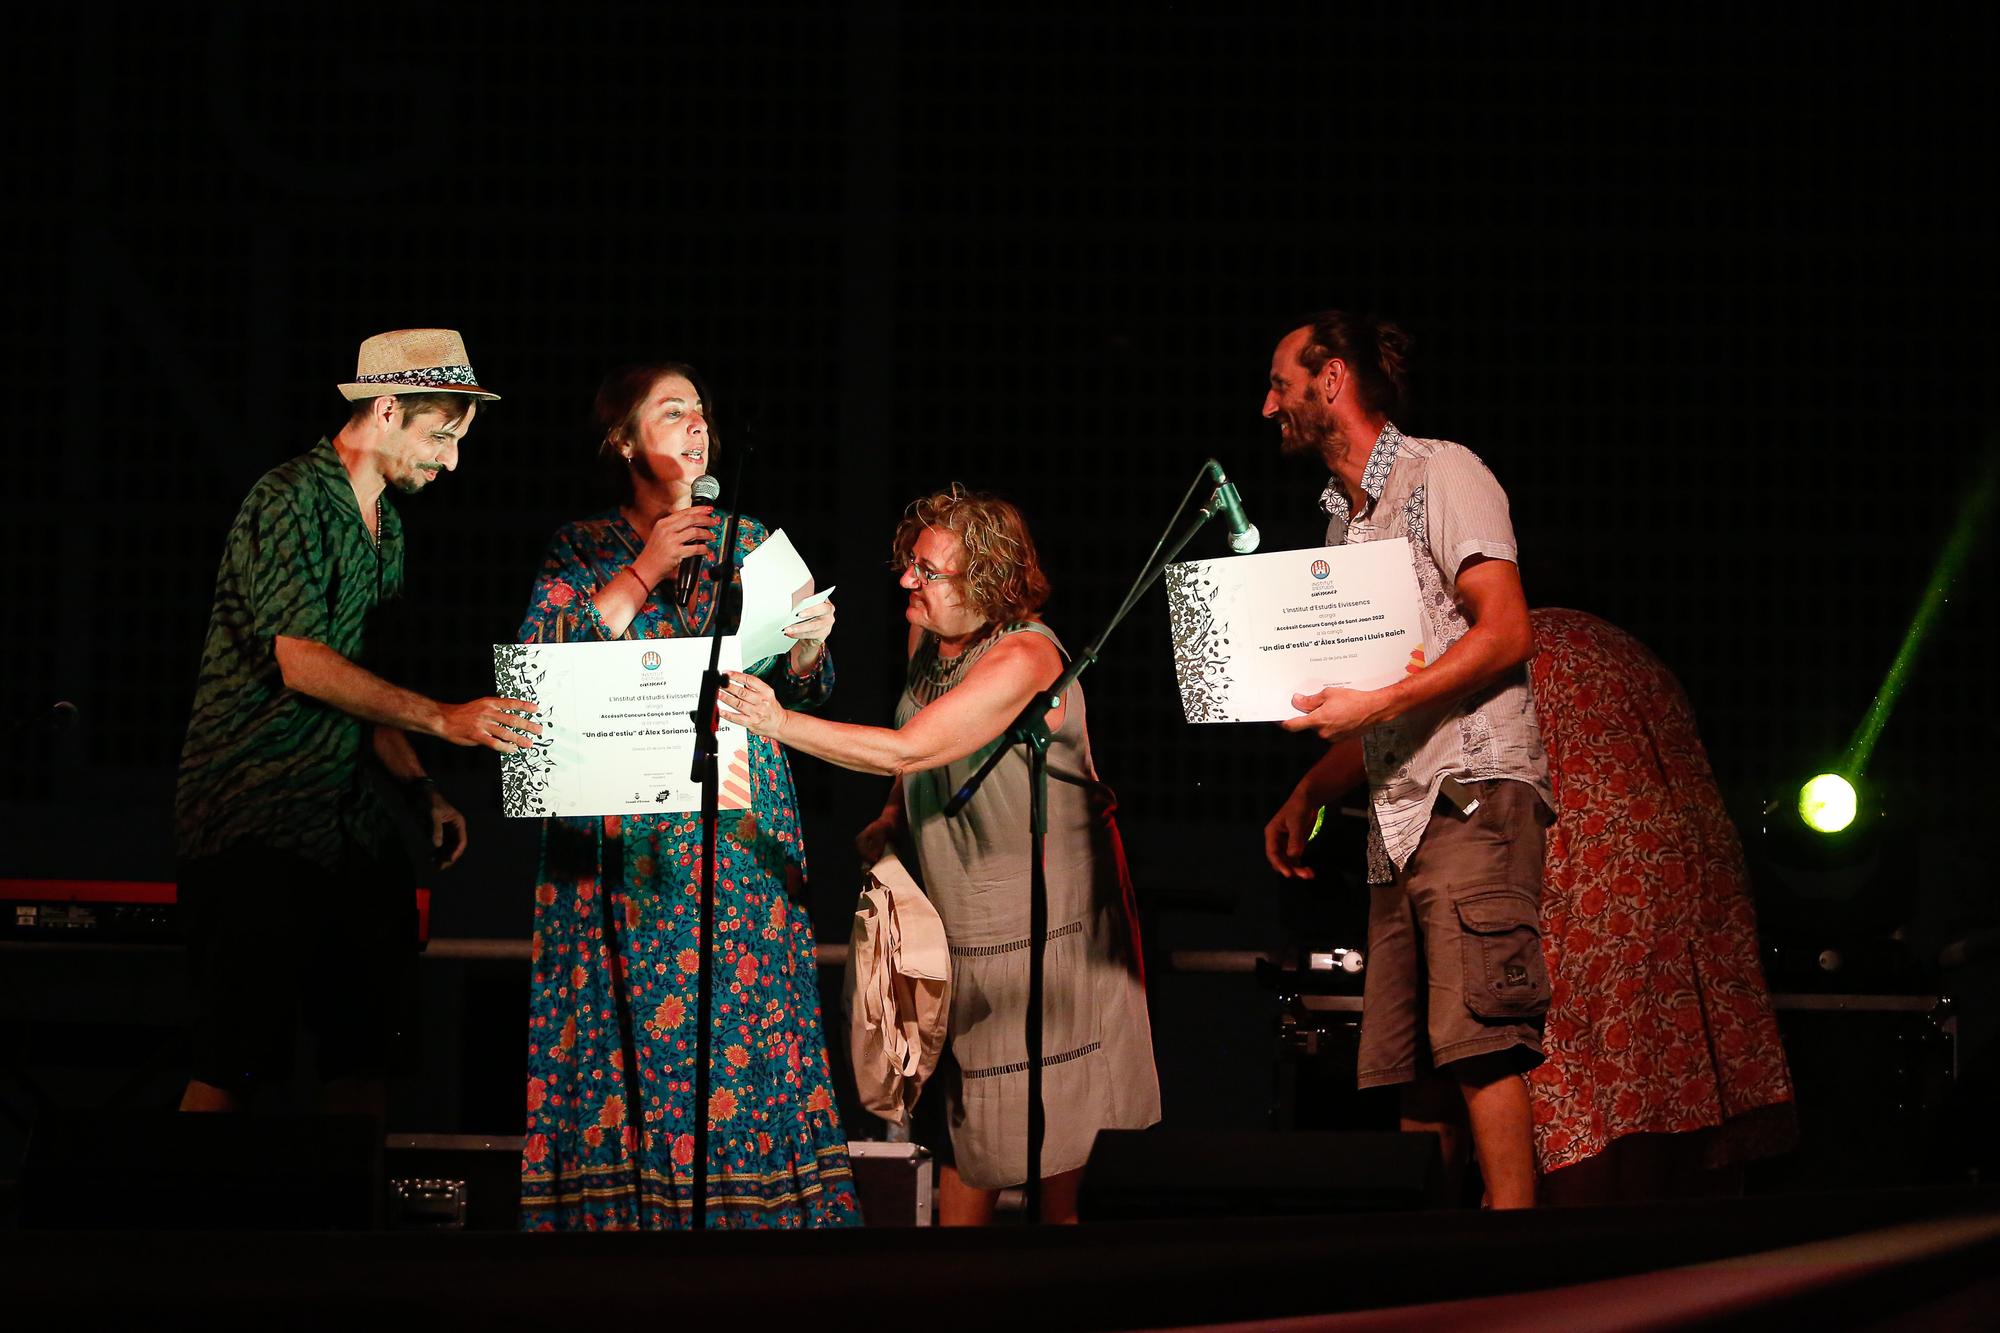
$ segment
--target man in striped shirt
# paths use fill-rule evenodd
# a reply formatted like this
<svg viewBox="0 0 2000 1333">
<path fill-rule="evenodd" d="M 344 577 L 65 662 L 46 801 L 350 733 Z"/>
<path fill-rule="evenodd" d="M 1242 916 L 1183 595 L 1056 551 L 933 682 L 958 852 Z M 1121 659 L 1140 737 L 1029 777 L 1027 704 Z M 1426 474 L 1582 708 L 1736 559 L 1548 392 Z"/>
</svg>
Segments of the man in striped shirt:
<svg viewBox="0 0 2000 1333">
<path fill-rule="evenodd" d="M 1408 338 L 1393 325 L 1329 310 L 1288 333 L 1274 351 L 1263 415 L 1278 420 L 1285 453 L 1322 459 L 1332 475 L 1320 501 L 1330 516 L 1327 544 L 1407 538 L 1425 621 L 1424 664 L 1394 685 L 1368 691 L 1329 689 L 1293 698 L 1301 716 L 1280 724 L 1330 743 L 1265 829 L 1267 858 L 1281 875 L 1311 877 L 1301 859 L 1317 812 L 1366 778 L 1368 784 L 1370 915 L 1358 1081 L 1361 1087 L 1402 1085 L 1404 1129 L 1438 1132 L 1448 1167 L 1457 1159 L 1467 1123 L 1491 1207 L 1531 1206 L 1535 1182 L 1525 1073 L 1541 1060 L 1541 1021 L 1550 997 L 1538 923 L 1543 834 L 1553 803 L 1525 668 L 1534 648 L 1505 493 L 1477 456 L 1455 443 L 1404 436 L 1388 415 L 1402 406 Z"/>
</svg>

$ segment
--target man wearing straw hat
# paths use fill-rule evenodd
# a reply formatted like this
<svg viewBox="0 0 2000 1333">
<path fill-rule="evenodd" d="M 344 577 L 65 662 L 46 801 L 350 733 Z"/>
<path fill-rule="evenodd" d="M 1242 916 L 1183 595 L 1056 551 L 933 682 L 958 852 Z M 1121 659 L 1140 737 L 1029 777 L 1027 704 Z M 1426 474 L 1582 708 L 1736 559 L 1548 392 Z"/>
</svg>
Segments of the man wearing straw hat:
<svg viewBox="0 0 2000 1333">
<path fill-rule="evenodd" d="M 177 786 L 176 840 L 197 1015 L 184 1111 L 238 1110 L 259 1081 L 286 1077 L 299 1019 L 315 1033 L 328 1108 L 380 1114 L 414 943 L 412 878 L 393 822 L 365 770 L 378 766 L 426 817 L 440 869 L 465 850 L 465 820 L 425 774 L 407 733 L 507 752 L 533 743 L 532 703 L 495 696 L 448 706 L 393 684 L 367 669 L 371 621 L 403 588 L 403 534 L 389 489 L 412 495 L 457 466 L 462 441 L 490 393 L 479 386 L 456 331 L 417 328 L 381 334 L 362 343 L 354 381 L 338 386 L 351 411 L 339 432 L 260 478 L 242 505 L 226 539 Z"/>
</svg>

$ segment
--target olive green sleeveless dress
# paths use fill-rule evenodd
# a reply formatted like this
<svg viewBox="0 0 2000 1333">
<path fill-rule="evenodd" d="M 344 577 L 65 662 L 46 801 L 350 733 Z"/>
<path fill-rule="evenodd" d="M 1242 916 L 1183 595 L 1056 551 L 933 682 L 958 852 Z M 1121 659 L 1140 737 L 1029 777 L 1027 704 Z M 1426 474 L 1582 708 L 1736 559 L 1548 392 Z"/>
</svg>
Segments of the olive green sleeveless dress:
<svg viewBox="0 0 2000 1333">
<path fill-rule="evenodd" d="M 955 1066 L 944 1087 L 953 1154 L 965 1184 L 990 1190 L 1026 1181 L 1026 1022 L 1030 885 L 1029 768 L 1024 746 L 1015 745 L 960 816 L 944 816 L 945 802 L 991 756 L 991 745 L 941 768 L 904 776 L 904 800 L 921 882 L 945 924 L 953 965 L 950 1046 Z M 1159 1100 L 1133 895 L 1114 816 L 1115 796 L 1096 776 L 1090 752 L 1081 688 L 1074 686 L 1049 750 L 1047 866 L 1049 934 L 1045 966 L 1043 1081 L 1046 1129 L 1041 1161 L 1044 1178 L 1082 1167 L 1101 1128 L 1143 1128 L 1159 1120 Z M 928 632 L 914 653 L 895 719 L 898 727 L 956 685 L 993 644 L 1013 633 L 1040 633 L 1062 650 L 1052 631 L 1037 621 L 1009 623 L 957 658 L 941 659 Z"/>
</svg>

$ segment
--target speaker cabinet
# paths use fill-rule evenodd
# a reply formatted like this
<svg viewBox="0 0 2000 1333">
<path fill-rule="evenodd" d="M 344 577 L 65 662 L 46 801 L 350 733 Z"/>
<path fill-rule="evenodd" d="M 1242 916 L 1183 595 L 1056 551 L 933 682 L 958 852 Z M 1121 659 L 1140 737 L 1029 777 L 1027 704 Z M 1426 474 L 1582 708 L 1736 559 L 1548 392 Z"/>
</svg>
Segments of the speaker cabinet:
<svg viewBox="0 0 2000 1333">
<path fill-rule="evenodd" d="M 1267 1216 L 1421 1209 L 1443 1205 L 1441 1161 L 1436 1137 L 1430 1134 L 1225 1132 L 1156 1129 L 1144 1131 L 1104 1131 L 1097 1138 L 1081 1183 L 1080 1214 L 1087 1221 L 1209 1216 Z"/>
<path fill-rule="evenodd" d="M 112 1230 L 244 1229 L 251 1230 L 370 1229 L 380 1224 L 382 1209 L 382 1134 L 378 1123 L 367 1117 L 321 1116 L 294 1117 L 166 1112 L 110 1114 L 62 1111 L 43 1114 L 31 1134 L 21 1172 L 22 1222 L 29 1228 Z"/>
</svg>

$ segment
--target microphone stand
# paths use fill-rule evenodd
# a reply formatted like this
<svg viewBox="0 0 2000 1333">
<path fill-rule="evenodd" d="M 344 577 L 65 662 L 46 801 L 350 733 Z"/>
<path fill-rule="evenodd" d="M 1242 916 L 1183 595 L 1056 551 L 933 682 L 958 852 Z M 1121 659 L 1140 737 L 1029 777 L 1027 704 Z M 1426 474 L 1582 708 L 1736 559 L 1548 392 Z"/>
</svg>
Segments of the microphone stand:
<svg viewBox="0 0 2000 1333">
<path fill-rule="evenodd" d="M 1046 726 L 1046 714 L 1062 704 L 1063 697 L 1099 656 L 1107 639 L 1200 528 L 1225 507 L 1219 486 L 1169 547 L 1168 539 L 1205 477 L 1221 476 L 1218 463 L 1207 459 L 1180 501 L 1150 555 L 1107 625 L 1051 686 L 1037 694 L 1009 726 L 981 768 L 949 800 L 943 810 L 947 817 L 958 816 L 1015 743 L 1026 746 L 1030 777 L 1030 859 L 1029 982 L 1026 1019 L 1027 1065 L 1027 1173 L 1025 1185 L 1027 1224 L 1041 1223 L 1041 1158 L 1046 1128 L 1043 1088 L 1045 953 L 1048 919 L 1046 868 L 1047 799 L 1047 752 L 1053 737 Z"/>
<path fill-rule="evenodd" d="M 736 456 L 730 494 L 739 498 L 730 505 L 720 557 L 711 577 L 716 583 L 714 614 L 710 624 L 711 652 L 692 718 L 695 726 L 691 780 L 701 783 L 702 856 L 697 874 L 698 904 L 697 1032 L 695 1041 L 693 1182 L 690 1217 L 690 1229 L 706 1230 L 707 1201 L 711 1036 L 712 943 L 719 817 L 719 772 L 716 734 L 717 696 L 722 677 L 719 667 L 723 631 L 732 619 L 729 600 L 735 591 L 733 557 L 741 512 L 740 489 L 744 460 L 751 451 L 747 429 Z"/>
</svg>

